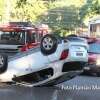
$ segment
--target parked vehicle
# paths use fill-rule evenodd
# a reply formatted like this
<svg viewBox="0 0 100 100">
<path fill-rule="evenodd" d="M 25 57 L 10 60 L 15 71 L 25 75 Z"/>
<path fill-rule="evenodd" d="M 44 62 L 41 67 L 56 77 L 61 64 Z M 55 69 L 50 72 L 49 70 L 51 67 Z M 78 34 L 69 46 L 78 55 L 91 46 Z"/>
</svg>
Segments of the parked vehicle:
<svg viewBox="0 0 100 100">
<path fill-rule="evenodd" d="M 7 57 L 8 56 L 4 54 L 0 54 L 0 82 L 12 82 L 24 85 L 33 86 L 46 86 L 53 85 L 57 84 L 66 80 L 68 80 L 74 77 L 82 72 L 85 64 L 86 64 L 88 60 L 87 47 L 88 47 L 86 41 L 83 40 L 83 39 L 76 37 L 60 38 L 59 39 L 52 35 L 48 34 L 42 38 L 40 45 L 40 48 L 39 46 L 34 48 L 28 49 L 28 50 L 24 52 L 20 52 L 13 56 Z"/>
<path fill-rule="evenodd" d="M 90 38 L 88 44 L 89 42 L 89 49 L 88 53 L 89 53 L 88 63 L 87 67 L 84 68 L 84 72 L 90 74 L 97 74 L 95 75 L 100 76 L 100 39 L 94 38 Z M 91 40 L 91 41 L 90 42 L 90 40 Z"/>
<path fill-rule="evenodd" d="M 7 24 L 0 25 L 0 52 L 6 53 L 7 55 L 11 55 L 11 54 L 13 55 L 17 53 L 19 51 L 25 51 L 40 44 L 41 38 L 44 36 L 42 35 L 48 34 L 48 30 L 43 28 L 39 28 L 34 26 L 29 23 L 25 22 L 11 22 Z"/>
</svg>

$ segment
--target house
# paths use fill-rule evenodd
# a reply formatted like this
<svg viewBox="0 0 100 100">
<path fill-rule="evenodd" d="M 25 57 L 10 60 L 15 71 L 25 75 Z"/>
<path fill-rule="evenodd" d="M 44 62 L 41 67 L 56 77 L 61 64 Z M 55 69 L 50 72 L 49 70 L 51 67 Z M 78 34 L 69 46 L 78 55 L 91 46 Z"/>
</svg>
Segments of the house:
<svg viewBox="0 0 100 100">
<path fill-rule="evenodd" d="M 100 15 L 99 15 L 95 17 L 91 19 L 90 19 L 88 27 L 88 32 L 90 36 L 93 36 L 100 37 Z"/>
</svg>

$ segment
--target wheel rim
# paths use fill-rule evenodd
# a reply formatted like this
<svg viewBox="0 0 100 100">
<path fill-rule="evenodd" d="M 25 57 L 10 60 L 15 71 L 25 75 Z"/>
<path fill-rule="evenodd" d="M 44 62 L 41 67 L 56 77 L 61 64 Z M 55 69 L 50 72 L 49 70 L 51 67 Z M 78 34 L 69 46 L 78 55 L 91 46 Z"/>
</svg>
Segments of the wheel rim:
<svg viewBox="0 0 100 100">
<path fill-rule="evenodd" d="M 0 69 L 2 67 L 4 63 L 4 59 L 3 56 L 0 55 Z"/>
<path fill-rule="evenodd" d="M 43 40 L 43 46 L 45 50 L 49 50 L 52 49 L 53 45 L 53 40 L 51 38 L 47 37 Z"/>
</svg>

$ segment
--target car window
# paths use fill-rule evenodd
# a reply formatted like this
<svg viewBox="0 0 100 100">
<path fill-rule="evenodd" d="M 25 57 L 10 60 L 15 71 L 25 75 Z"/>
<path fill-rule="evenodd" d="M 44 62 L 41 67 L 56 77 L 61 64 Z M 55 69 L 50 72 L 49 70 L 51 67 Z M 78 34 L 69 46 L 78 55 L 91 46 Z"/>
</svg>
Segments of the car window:
<svg viewBox="0 0 100 100">
<path fill-rule="evenodd" d="M 39 34 L 35 32 L 31 32 L 30 34 L 27 34 L 27 42 L 34 43 L 40 42 L 43 36 L 43 34 Z"/>
<path fill-rule="evenodd" d="M 100 43 L 93 43 L 89 44 L 89 52 L 96 53 L 100 53 Z"/>
<path fill-rule="evenodd" d="M 39 42 L 40 42 L 43 36 L 43 34 L 36 33 L 36 41 Z"/>
<path fill-rule="evenodd" d="M 34 44 L 36 41 L 36 33 L 32 33 L 31 36 L 31 40 Z"/>
<path fill-rule="evenodd" d="M 43 34 L 37 34 L 37 41 L 40 42 L 43 36 Z"/>
<path fill-rule="evenodd" d="M 13 32 L 15 31 L 11 32 L 6 32 L 0 31 L 0 44 L 5 44 L 16 45 L 20 45 L 24 44 L 25 40 L 25 32 L 21 31 L 22 32 Z"/>
</svg>

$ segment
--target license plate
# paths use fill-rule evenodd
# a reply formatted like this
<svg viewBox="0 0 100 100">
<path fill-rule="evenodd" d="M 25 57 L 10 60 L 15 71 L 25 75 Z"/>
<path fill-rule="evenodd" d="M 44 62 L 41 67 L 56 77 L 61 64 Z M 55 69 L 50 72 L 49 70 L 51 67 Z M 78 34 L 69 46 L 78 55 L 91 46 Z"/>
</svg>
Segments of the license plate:
<svg viewBox="0 0 100 100">
<path fill-rule="evenodd" d="M 76 53 L 76 56 L 83 56 L 83 53 Z"/>
</svg>

